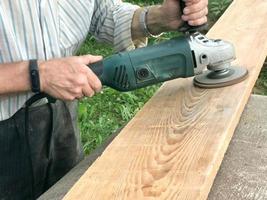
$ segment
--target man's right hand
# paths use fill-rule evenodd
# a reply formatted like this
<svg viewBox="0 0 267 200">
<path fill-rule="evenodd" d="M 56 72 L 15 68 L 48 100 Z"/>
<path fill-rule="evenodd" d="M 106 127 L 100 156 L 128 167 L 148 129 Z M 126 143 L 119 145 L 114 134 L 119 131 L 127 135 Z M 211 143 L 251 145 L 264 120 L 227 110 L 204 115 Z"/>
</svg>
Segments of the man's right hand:
<svg viewBox="0 0 267 200">
<path fill-rule="evenodd" d="M 102 60 L 102 56 L 84 55 L 86 56 L 76 56 L 50 60 L 46 61 L 40 61 L 39 64 L 40 81 L 41 87 L 41 91 L 46 93 L 56 98 L 64 100 L 70 100 L 79 99 L 85 96 L 92 97 L 95 93 L 100 91 L 102 86 L 100 81 L 98 78 L 87 65 Z"/>
</svg>

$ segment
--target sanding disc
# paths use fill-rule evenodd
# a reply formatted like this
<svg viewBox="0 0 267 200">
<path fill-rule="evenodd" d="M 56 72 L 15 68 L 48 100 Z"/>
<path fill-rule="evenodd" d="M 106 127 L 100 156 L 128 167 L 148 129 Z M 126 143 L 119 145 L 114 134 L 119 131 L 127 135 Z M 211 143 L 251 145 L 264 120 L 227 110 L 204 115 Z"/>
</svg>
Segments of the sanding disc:
<svg viewBox="0 0 267 200">
<path fill-rule="evenodd" d="M 212 71 L 208 70 L 205 72 L 199 75 L 195 76 L 194 81 L 194 85 L 195 85 L 202 88 L 216 88 L 228 86 L 238 83 L 242 81 L 247 78 L 248 74 L 248 70 L 245 68 L 236 66 L 232 66 L 228 68 L 223 70 L 217 71 Z"/>
</svg>

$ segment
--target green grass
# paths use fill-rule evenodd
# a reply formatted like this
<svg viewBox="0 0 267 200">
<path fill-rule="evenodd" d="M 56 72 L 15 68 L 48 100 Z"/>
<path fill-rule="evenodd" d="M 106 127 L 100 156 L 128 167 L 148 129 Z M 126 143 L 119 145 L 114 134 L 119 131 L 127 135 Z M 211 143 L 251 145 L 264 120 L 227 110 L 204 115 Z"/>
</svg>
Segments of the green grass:
<svg viewBox="0 0 267 200">
<path fill-rule="evenodd" d="M 102 143 L 110 134 L 127 123 L 154 93 L 159 86 L 153 86 L 145 89 L 140 89 L 133 92 L 121 93 L 109 88 L 104 88 L 101 93 L 98 94 L 92 98 L 86 98 L 80 101 L 79 108 L 79 119 L 81 131 L 82 141 L 84 148 L 86 154 Z"/>
<path fill-rule="evenodd" d="M 267 95 L 267 64 L 265 64 L 262 69 L 259 77 L 253 90 L 253 93 L 256 94 L 263 95 Z"/>
<path fill-rule="evenodd" d="M 104 88 L 103 91 L 92 98 L 85 98 L 79 102 L 79 124 L 81 132 L 82 141 L 85 153 L 88 154 L 99 145 L 112 133 L 127 123 L 147 101 L 154 93 L 158 89 L 159 85 L 155 85 L 147 88 L 137 90 L 132 92 L 122 93 L 109 88 Z M 111 46 L 97 43 L 94 38 L 89 36 L 77 54 L 87 54 L 102 55 L 105 57 L 113 53 Z M 209 17 L 211 24 L 217 20 L 227 7 L 232 0 L 209 0 L 209 8 L 210 12 Z M 258 94 L 267 94 L 267 68 L 264 68 L 256 85 L 257 86 L 254 92 Z M 163 1 L 157 0 L 126 0 L 129 2 L 141 5 L 148 5 L 161 3 Z M 168 39 L 178 34 L 176 33 L 167 33 L 157 40 L 150 40 L 150 43 L 154 43 L 160 40 Z"/>
</svg>

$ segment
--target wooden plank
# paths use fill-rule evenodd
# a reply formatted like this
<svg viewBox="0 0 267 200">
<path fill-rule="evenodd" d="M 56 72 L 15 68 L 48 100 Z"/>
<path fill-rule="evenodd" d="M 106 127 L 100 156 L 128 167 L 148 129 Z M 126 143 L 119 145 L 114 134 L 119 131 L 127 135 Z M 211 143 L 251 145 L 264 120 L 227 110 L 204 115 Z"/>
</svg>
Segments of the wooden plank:
<svg viewBox="0 0 267 200">
<path fill-rule="evenodd" d="M 192 79 L 178 79 L 165 83 L 155 95 L 113 141 L 104 152 L 87 171 L 64 198 L 65 200 L 76 199 L 102 199 L 139 199 L 206 199 L 227 148 L 237 125 L 242 112 L 257 78 L 266 56 L 267 48 L 267 42 L 266 38 L 267 32 L 266 20 L 267 16 L 267 0 L 236 0 L 227 11 L 209 32 L 208 36 L 212 38 L 221 38 L 232 42 L 236 46 L 237 58 L 235 64 L 244 66 L 249 69 L 249 78 L 243 82 L 230 87 L 208 90 L 196 88 L 192 85 Z"/>
</svg>

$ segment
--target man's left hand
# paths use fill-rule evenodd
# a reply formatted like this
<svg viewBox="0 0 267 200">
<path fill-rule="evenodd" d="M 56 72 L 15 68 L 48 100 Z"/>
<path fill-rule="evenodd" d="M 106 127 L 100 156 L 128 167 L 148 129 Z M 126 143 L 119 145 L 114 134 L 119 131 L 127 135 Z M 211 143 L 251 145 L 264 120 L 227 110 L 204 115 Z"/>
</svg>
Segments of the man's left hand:
<svg viewBox="0 0 267 200">
<path fill-rule="evenodd" d="M 173 30 L 178 29 L 181 24 L 181 20 L 186 21 L 190 24 L 188 25 L 196 26 L 201 25 L 207 22 L 208 6 L 208 0 L 187 0 L 186 2 L 186 6 L 182 13 L 181 14 L 180 2 L 178 2 L 182 0 L 164 0 L 164 1 L 161 8 L 163 13 L 164 13 L 165 19 L 169 26 L 171 30 Z"/>
<path fill-rule="evenodd" d="M 159 5 L 151 6 L 147 14 L 146 23 L 148 29 L 151 34 L 157 35 L 163 32 L 172 31 L 178 30 L 178 29 L 183 23 L 183 21 L 187 21 L 191 26 L 196 26 L 204 24 L 207 22 L 208 6 L 208 0 L 186 0 L 186 6 L 183 11 L 183 13 L 181 12 L 180 1 L 182 0 L 164 0 L 163 4 Z M 144 37 L 144 33 L 140 27 L 140 14 L 142 11 L 142 7 L 136 11 L 133 19 L 132 28 L 132 40 L 138 39 Z"/>
</svg>

